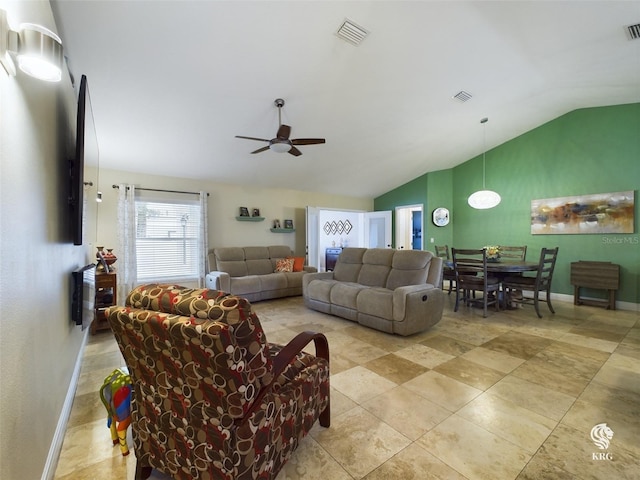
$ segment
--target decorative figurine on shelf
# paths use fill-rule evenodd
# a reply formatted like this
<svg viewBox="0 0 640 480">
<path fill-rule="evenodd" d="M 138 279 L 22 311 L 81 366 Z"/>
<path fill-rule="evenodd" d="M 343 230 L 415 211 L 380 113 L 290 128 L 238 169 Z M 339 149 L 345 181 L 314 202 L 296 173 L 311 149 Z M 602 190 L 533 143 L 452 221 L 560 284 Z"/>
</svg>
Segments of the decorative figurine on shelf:
<svg viewBox="0 0 640 480">
<path fill-rule="evenodd" d="M 249 211 L 247 207 L 239 207 L 240 212 L 240 216 L 243 217 L 249 217 Z"/>
<path fill-rule="evenodd" d="M 273 223 L 273 228 L 276 229 L 280 229 L 281 227 L 280 221 L 279 219 L 275 219 Z"/>
<path fill-rule="evenodd" d="M 108 413 L 107 425 L 110 430 L 113 445 L 120 444 L 120 448 L 123 456 L 129 455 L 129 450 L 126 439 L 127 429 L 131 422 L 131 405 L 132 383 L 127 367 L 123 367 L 115 370 L 108 376 L 105 379 L 100 391 L 100 397 Z"/>
<path fill-rule="evenodd" d="M 97 249 L 96 258 L 99 260 L 96 269 L 97 273 L 104 273 L 115 272 L 115 267 L 112 266 L 117 260 L 117 256 L 113 253 L 113 249 L 108 249 L 105 251 L 103 246 L 98 246 Z"/>
<path fill-rule="evenodd" d="M 256 217 L 260 217 L 260 210 L 256 208 L 253 209 L 253 215 L 251 216 Z"/>
</svg>

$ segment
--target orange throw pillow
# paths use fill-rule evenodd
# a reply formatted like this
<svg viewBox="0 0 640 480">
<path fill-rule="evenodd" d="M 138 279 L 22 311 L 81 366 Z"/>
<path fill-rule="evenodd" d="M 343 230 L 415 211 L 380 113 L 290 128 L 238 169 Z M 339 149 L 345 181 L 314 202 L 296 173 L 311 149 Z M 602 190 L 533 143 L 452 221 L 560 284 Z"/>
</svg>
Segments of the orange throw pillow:
<svg viewBox="0 0 640 480">
<path fill-rule="evenodd" d="M 294 260 L 293 267 L 293 271 L 295 272 L 299 272 L 304 270 L 304 264 L 305 258 L 303 257 L 287 257 Z"/>
</svg>

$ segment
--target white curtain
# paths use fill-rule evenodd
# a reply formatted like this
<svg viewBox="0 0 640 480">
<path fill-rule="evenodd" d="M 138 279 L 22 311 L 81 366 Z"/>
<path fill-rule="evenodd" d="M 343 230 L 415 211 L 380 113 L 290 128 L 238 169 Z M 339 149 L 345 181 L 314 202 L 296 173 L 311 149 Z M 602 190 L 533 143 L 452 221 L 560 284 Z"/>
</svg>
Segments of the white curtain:
<svg viewBox="0 0 640 480">
<path fill-rule="evenodd" d="M 117 277 L 118 289 L 118 304 L 123 305 L 128 294 L 136 285 L 137 273 L 136 244 L 136 218 L 135 189 L 134 185 L 119 184 L 118 197 L 118 263 Z"/>
<path fill-rule="evenodd" d="M 201 190 L 199 193 L 201 220 L 200 218 L 199 247 L 201 252 L 198 272 L 199 274 L 199 287 L 204 289 L 205 283 L 205 276 L 207 272 L 208 260 L 207 262 L 208 248 L 208 231 L 207 220 L 208 216 L 207 211 L 207 198 L 208 194 Z"/>
</svg>

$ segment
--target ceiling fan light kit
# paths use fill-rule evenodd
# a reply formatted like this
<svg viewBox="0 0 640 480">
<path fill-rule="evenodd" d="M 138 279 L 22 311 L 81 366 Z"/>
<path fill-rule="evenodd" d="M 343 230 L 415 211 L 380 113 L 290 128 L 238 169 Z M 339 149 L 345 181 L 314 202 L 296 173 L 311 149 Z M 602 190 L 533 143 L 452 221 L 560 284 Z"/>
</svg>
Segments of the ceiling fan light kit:
<svg viewBox="0 0 640 480">
<path fill-rule="evenodd" d="M 280 153 L 285 153 L 290 151 L 292 146 L 289 143 L 276 141 L 272 141 L 269 146 L 270 149 L 275 152 Z"/>
<path fill-rule="evenodd" d="M 479 122 L 485 125 L 483 145 L 483 189 L 475 192 L 468 197 L 468 203 L 472 208 L 479 209 L 489 209 L 498 205 L 501 201 L 500 195 L 496 192 L 486 189 L 485 185 L 486 153 L 486 123 L 488 122 L 488 118 L 484 118 Z"/>
<path fill-rule="evenodd" d="M 254 154 L 259 153 L 269 150 L 279 153 L 288 153 L 295 156 L 299 156 L 303 154 L 295 145 L 325 144 L 325 138 L 312 138 L 290 139 L 291 127 L 287 125 L 282 124 L 281 119 L 281 110 L 285 103 L 284 99 L 278 98 L 273 102 L 278 109 L 279 128 L 274 139 L 267 139 L 244 136 L 235 136 L 238 138 L 266 142 L 269 144 L 250 153 Z"/>
</svg>

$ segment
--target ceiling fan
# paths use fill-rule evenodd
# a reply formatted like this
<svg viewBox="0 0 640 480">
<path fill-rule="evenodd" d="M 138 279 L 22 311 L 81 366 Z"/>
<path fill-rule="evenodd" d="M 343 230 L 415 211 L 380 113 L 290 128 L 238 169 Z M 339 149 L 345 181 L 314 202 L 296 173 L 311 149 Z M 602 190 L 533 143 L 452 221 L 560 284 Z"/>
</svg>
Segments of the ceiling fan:
<svg viewBox="0 0 640 480">
<path fill-rule="evenodd" d="M 281 109 L 285 103 L 284 99 L 279 98 L 274 101 L 274 103 L 278 109 L 279 127 L 275 138 L 271 139 L 267 139 L 244 136 L 235 136 L 237 138 L 268 142 L 268 145 L 251 152 L 253 154 L 259 153 L 270 149 L 271 150 L 280 153 L 287 152 L 295 156 L 299 156 L 303 153 L 295 147 L 299 145 L 324 144 L 326 139 L 320 138 L 311 138 L 289 139 L 291 128 L 290 126 L 282 124 L 281 119 Z"/>
</svg>

